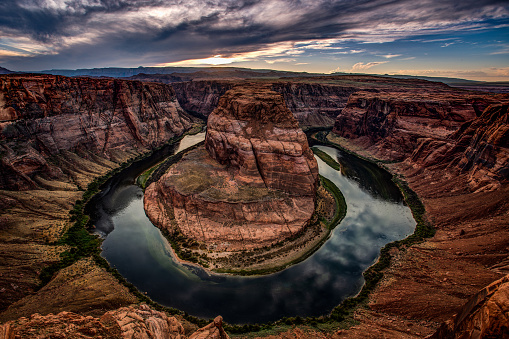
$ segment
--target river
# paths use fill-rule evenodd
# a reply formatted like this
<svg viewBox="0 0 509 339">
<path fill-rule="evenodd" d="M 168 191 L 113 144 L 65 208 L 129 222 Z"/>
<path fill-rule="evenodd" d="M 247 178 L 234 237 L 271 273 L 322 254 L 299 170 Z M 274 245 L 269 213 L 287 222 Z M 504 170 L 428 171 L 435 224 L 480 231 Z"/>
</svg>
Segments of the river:
<svg viewBox="0 0 509 339">
<path fill-rule="evenodd" d="M 326 152 L 342 165 L 342 171 L 336 171 L 317 158 L 320 174 L 333 181 L 343 193 L 348 207 L 346 217 L 334 230 L 324 245 L 306 260 L 283 271 L 265 276 L 249 277 L 210 275 L 203 271 L 176 263 L 173 259 L 170 246 L 159 230 L 150 223 L 143 210 L 143 191 L 133 183 L 136 177 L 159 160 L 155 158 L 134 165 L 109 181 L 103 190 L 93 201 L 88 210 L 98 233 L 105 238 L 102 247 L 102 256 L 129 281 L 155 301 L 163 305 L 180 309 L 192 315 L 210 319 L 220 314 L 228 323 L 258 323 L 276 320 L 286 316 L 318 316 L 328 313 L 343 300 L 358 293 L 364 282 L 362 273 L 377 260 L 381 247 L 390 242 L 404 238 L 413 232 L 415 223 L 410 210 L 404 203 L 400 192 L 390 179 L 390 174 L 370 163 L 330 147 L 314 146 Z M 177 150 L 184 149 L 204 139 L 204 134 L 193 136 L 185 136 Z"/>
</svg>

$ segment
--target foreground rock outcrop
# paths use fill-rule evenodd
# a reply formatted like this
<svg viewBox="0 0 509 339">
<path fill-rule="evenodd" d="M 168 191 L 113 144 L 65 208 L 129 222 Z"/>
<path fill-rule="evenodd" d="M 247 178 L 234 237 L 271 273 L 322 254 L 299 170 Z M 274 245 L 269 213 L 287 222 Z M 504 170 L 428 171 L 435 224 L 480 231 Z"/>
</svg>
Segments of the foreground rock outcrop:
<svg viewBox="0 0 509 339">
<path fill-rule="evenodd" d="M 219 251 L 231 251 L 258 248 L 281 241 L 303 230 L 313 214 L 318 174 L 317 163 L 307 143 L 306 137 L 285 105 L 281 96 L 265 87 L 243 86 L 228 91 L 221 99 L 217 108 L 209 118 L 205 143 L 206 147 L 189 152 L 160 179 L 146 189 L 144 203 L 147 214 L 156 225 L 173 233 L 178 232 L 207 248 Z"/>
<path fill-rule="evenodd" d="M 55 165 L 55 161 L 48 161 L 48 158 L 71 152 L 80 154 L 82 158 L 99 162 L 93 155 L 98 155 L 110 161 L 121 162 L 133 154 L 140 153 L 161 145 L 172 137 L 179 135 L 192 126 L 192 119 L 180 108 L 173 90 L 169 85 L 109 79 L 73 78 L 44 75 L 0 75 L 0 151 L 1 155 L 0 170 L 0 189 L 31 189 L 40 187 L 37 181 L 60 179 L 65 176 L 62 170 L 66 163 Z M 69 162 L 68 157 L 64 157 L 64 162 Z"/>
<path fill-rule="evenodd" d="M 446 322 L 432 335 L 427 338 L 431 339 L 460 338 L 505 338 L 509 337 L 509 275 L 494 282 L 477 293 L 464 305 L 454 317 Z"/>
<path fill-rule="evenodd" d="M 105 313 L 101 317 L 84 316 L 70 312 L 61 312 L 57 314 L 40 315 L 36 313 L 27 318 L 23 317 L 15 321 L 10 321 L 0 326 L 0 339 L 23 338 L 35 338 L 39 339 L 50 338 L 111 338 L 134 339 L 138 338 L 157 339 L 230 339 L 222 327 L 222 317 L 218 317 L 210 324 L 192 333 L 187 333 L 181 321 L 173 316 L 168 316 L 163 312 L 156 311 L 145 305 L 119 308 Z"/>
</svg>

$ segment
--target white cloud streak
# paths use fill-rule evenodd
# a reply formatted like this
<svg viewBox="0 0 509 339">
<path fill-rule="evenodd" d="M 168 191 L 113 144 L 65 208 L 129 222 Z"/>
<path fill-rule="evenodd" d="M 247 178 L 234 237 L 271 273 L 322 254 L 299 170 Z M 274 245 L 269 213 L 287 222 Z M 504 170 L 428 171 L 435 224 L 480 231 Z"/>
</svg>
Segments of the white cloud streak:
<svg viewBox="0 0 509 339">
<path fill-rule="evenodd" d="M 387 63 L 389 61 L 382 61 L 380 62 L 369 62 L 367 63 L 359 62 L 353 65 L 351 69 L 350 68 L 350 72 L 355 72 L 364 71 L 373 67 L 378 66 L 378 65 Z"/>
</svg>

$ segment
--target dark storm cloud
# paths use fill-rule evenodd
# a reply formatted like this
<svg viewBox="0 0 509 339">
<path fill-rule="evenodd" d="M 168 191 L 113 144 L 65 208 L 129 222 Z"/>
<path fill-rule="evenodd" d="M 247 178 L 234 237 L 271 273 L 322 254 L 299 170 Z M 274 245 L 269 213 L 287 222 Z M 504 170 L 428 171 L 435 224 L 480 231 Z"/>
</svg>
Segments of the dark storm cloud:
<svg viewBox="0 0 509 339">
<path fill-rule="evenodd" d="M 469 30 L 489 27 L 492 21 L 499 23 L 508 18 L 508 1 L 486 0 L 447 1 L 439 0 L 409 1 L 398 0 L 352 1 L 343 0 L 337 1 L 328 0 L 306 1 L 277 0 L 255 1 L 210 0 L 168 1 L 144 0 L 119 1 L 109 0 L 3 0 L 0 4 L 0 47 L 10 52 L 0 53 L 0 62 L 10 61 L 14 65 L 18 61 L 36 68 L 40 65 L 72 60 L 88 64 L 112 60 L 125 60 L 125 64 L 134 62 L 159 63 L 182 60 L 188 58 L 201 58 L 216 54 L 230 55 L 255 51 L 269 44 L 307 40 L 336 39 L 347 39 L 369 42 L 384 42 L 410 36 L 444 32 L 450 30 Z"/>
</svg>

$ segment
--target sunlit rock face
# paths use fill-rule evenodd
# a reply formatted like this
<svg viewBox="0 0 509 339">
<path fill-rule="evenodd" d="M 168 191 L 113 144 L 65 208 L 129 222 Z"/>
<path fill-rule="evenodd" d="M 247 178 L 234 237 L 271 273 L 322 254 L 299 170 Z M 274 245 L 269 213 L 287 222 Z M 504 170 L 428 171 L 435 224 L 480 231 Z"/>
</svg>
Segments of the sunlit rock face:
<svg viewBox="0 0 509 339">
<path fill-rule="evenodd" d="M 147 214 L 155 224 L 172 232 L 177 230 L 186 236 L 217 250 L 237 250 L 261 247 L 280 241 L 297 233 L 305 227 L 313 214 L 318 172 L 317 164 L 308 145 L 306 138 L 292 114 L 286 107 L 281 96 L 265 87 L 244 85 L 228 91 L 219 101 L 219 105 L 209 118 L 205 146 L 188 153 L 159 180 L 148 187 L 145 193 L 145 207 Z"/>
<path fill-rule="evenodd" d="M 238 176 L 240 180 L 245 180 L 255 186 L 264 186 L 271 189 L 277 189 L 296 195 L 314 195 L 316 188 L 317 164 L 309 147 L 305 135 L 299 127 L 297 122 L 279 94 L 264 88 L 244 86 L 236 88 L 228 92 L 221 98 L 218 106 L 209 118 L 206 140 L 206 147 L 212 157 L 219 162 L 238 169 Z"/>
</svg>

